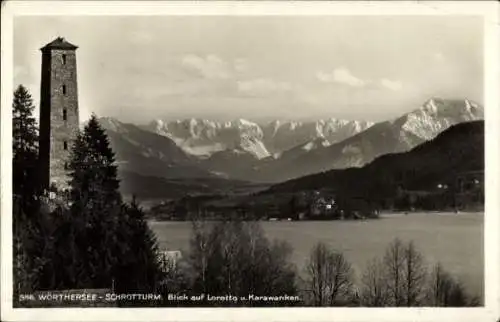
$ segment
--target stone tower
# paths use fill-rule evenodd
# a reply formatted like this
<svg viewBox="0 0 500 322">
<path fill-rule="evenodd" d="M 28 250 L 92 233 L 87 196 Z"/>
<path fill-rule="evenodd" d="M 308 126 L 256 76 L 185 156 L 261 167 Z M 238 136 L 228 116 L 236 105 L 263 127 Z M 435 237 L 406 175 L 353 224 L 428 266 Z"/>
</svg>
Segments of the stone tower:
<svg viewBox="0 0 500 322">
<path fill-rule="evenodd" d="M 67 186 L 68 181 L 67 172 L 71 147 L 79 127 L 79 115 L 77 85 L 76 58 L 76 46 L 69 43 L 63 38 L 59 37 L 42 48 L 41 47 L 42 57 L 41 73 L 40 126 L 39 145 L 40 167 L 40 176 L 42 188 L 49 189 L 52 185 L 63 191 Z"/>
</svg>

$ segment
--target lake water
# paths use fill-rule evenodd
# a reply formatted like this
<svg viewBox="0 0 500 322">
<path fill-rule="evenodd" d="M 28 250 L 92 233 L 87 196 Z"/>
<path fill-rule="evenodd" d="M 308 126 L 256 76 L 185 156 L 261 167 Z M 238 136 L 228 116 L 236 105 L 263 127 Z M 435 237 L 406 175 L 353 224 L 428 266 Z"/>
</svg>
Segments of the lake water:
<svg viewBox="0 0 500 322">
<path fill-rule="evenodd" d="M 484 281 L 484 240 L 483 235 L 484 229 L 484 213 L 463 213 L 459 214 L 445 213 L 403 214 L 383 215 L 379 220 L 359 221 L 294 221 L 262 222 L 263 228 L 269 239 L 279 239 L 288 241 L 294 249 L 292 258 L 297 267 L 302 270 L 310 250 L 316 242 L 321 241 L 335 249 L 343 252 L 356 271 L 357 276 L 360 276 L 368 260 L 374 257 L 379 257 L 383 255 L 388 244 L 397 237 L 404 241 L 413 240 L 416 246 L 424 256 L 427 263 L 431 264 L 440 261 L 446 269 L 460 277 L 471 292 L 483 297 Z M 191 227 L 189 222 L 150 222 L 150 226 L 156 234 L 161 248 L 188 251 Z"/>
</svg>

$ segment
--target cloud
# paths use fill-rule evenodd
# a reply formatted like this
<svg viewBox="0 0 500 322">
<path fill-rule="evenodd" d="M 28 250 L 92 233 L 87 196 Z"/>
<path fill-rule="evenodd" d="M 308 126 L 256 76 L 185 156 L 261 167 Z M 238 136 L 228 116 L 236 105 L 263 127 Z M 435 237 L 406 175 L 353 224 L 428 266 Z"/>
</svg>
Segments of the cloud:
<svg viewBox="0 0 500 322">
<path fill-rule="evenodd" d="M 227 79 L 231 77 L 232 72 L 230 66 L 224 61 L 216 55 L 209 55 L 205 57 L 194 55 L 185 55 L 182 60 L 182 65 L 187 68 L 194 70 L 201 74 L 204 78 L 213 79 Z"/>
<path fill-rule="evenodd" d="M 196 72 L 207 79 L 228 79 L 233 77 L 237 74 L 242 73 L 248 70 L 248 63 L 246 59 L 242 58 L 238 58 L 233 61 L 226 61 L 215 55 L 200 56 L 198 55 L 189 54 L 182 58 L 182 65 L 183 67 Z"/>
<path fill-rule="evenodd" d="M 318 79 L 323 82 L 333 82 L 342 84 L 354 87 L 362 87 L 366 85 L 366 81 L 363 80 L 353 75 L 349 69 L 342 67 L 335 69 L 331 72 L 318 72 L 316 75 Z"/>
<path fill-rule="evenodd" d="M 393 91 L 397 91 L 401 90 L 403 86 L 401 82 L 399 81 L 391 80 L 384 78 L 383 77 L 380 81 L 380 83 L 383 87 Z"/>
<path fill-rule="evenodd" d="M 267 78 L 259 78 L 257 79 L 248 80 L 242 81 L 237 81 L 237 88 L 239 92 L 250 94 L 257 94 L 270 93 L 290 91 L 292 88 L 291 84 L 286 82 L 278 81 Z"/>
<path fill-rule="evenodd" d="M 327 72 L 321 71 L 316 73 L 316 76 L 319 81 L 327 83 L 336 83 L 346 85 L 353 87 L 371 89 L 388 89 L 392 91 L 397 91 L 401 90 L 403 86 L 400 81 L 383 78 L 376 80 L 365 79 L 361 79 L 352 74 L 350 70 L 344 67 L 340 67 L 335 69 L 331 72 Z"/>
</svg>

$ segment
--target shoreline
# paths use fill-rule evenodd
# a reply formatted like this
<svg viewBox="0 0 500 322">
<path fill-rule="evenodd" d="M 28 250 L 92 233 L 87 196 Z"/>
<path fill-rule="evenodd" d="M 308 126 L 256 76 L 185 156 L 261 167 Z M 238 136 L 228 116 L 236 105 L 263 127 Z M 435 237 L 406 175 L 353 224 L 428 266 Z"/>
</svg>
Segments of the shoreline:
<svg viewBox="0 0 500 322">
<path fill-rule="evenodd" d="M 455 216 L 474 215 L 484 216 L 485 211 L 481 211 L 461 211 L 457 213 L 450 211 L 445 211 L 423 212 L 419 211 L 413 212 L 381 212 L 377 218 L 351 219 L 337 219 L 313 220 L 315 219 L 307 220 L 289 220 L 285 219 L 279 220 L 256 220 L 259 222 L 279 223 L 300 222 L 361 222 L 376 221 L 380 219 L 389 218 L 399 217 L 414 216 L 432 216 L 430 215 L 439 216 Z M 173 220 L 167 219 L 147 218 L 146 220 L 151 223 L 165 223 L 169 222 L 176 223 L 181 223 L 190 222 L 190 220 Z M 207 222 L 216 222 L 221 220 L 213 219 L 206 219 Z M 242 221 L 248 221 L 247 219 Z"/>
</svg>

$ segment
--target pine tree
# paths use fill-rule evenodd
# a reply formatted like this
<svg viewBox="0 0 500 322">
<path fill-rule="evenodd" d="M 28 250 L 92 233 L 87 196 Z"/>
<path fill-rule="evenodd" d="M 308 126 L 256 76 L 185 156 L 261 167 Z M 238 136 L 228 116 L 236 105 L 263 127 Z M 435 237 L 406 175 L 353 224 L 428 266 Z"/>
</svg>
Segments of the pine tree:
<svg viewBox="0 0 500 322">
<path fill-rule="evenodd" d="M 34 109 L 33 101 L 29 92 L 23 85 L 19 85 L 15 91 L 12 105 L 13 111 L 13 194 L 23 199 L 23 206 L 27 206 L 34 199 L 36 191 L 36 176 L 38 153 L 38 132 L 35 119 L 32 114 Z"/>
<path fill-rule="evenodd" d="M 93 114 L 83 132 L 78 135 L 75 141 L 72 153 L 72 158 L 69 165 L 71 178 L 71 197 L 74 202 L 83 201 L 89 201 L 83 205 L 87 208 L 105 206 L 112 208 L 121 204 L 121 196 L 119 192 L 119 181 L 117 178 L 117 167 L 115 163 L 115 157 L 104 129 L 99 124 L 96 116 Z"/>
<path fill-rule="evenodd" d="M 70 199 L 72 216 L 79 218 L 80 225 L 72 230 L 75 245 L 76 259 L 74 263 L 79 269 L 76 288 L 108 288 L 112 286 L 114 269 L 122 252 L 122 246 L 117 240 L 117 226 L 123 216 L 121 196 L 119 192 L 119 181 L 117 177 L 117 168 L 114 155 L 105 132 L 100 125 L 95 115 L 92 116 L 82 133 L 79 133 L 75 141 L 69 166 L 70 172 Z"/>
<path fill-rule="evenodd" d="M 14 287 L 14 298 L 16 302 L 18 292 L 27 292 L 33 290 L 37 283 L 39 269 L 43 260 L 40 256 L 40 247 L 43 237 L 40 232 L 38 212 L 39 208 L 37 182 L 37 151 L 38 133 L 35 119 L 32 114 L 34 109 L 32 98 L 28 91 L 23 85 L 19 85 L 15 91 L 12 105 L 13 121 L 13 235 L 13 249 L 14 261 L 13 265 Z"/>
</svg>

